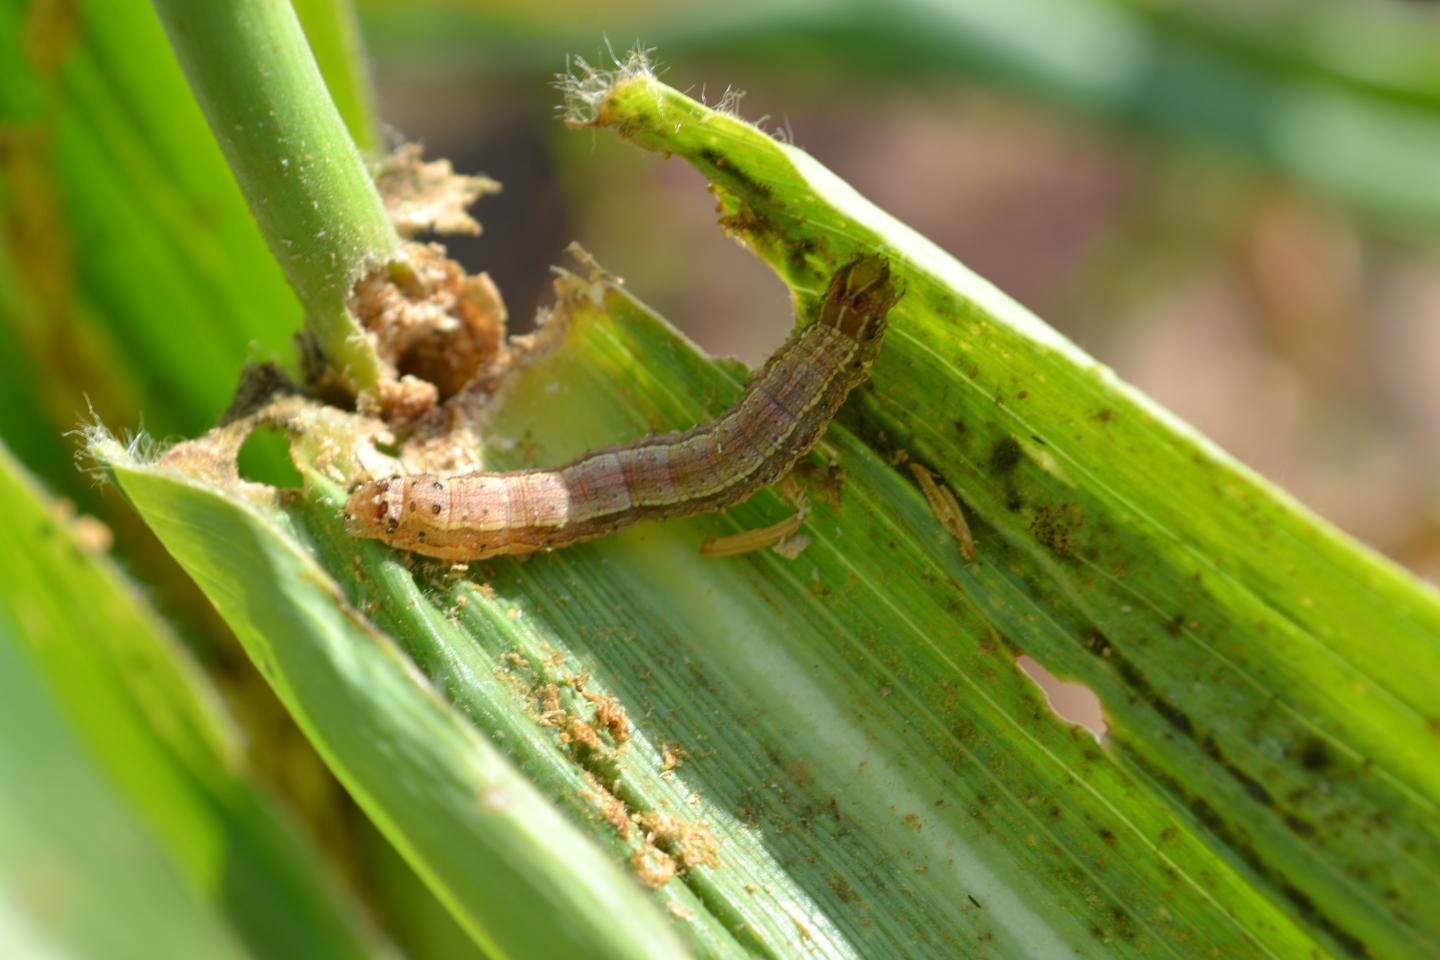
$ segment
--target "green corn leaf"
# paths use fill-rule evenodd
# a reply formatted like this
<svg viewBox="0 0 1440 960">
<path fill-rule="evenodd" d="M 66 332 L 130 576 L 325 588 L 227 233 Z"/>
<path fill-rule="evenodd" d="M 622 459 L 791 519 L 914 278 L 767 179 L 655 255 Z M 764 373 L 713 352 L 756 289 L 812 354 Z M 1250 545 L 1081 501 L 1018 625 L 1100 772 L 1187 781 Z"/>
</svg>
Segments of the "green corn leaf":
<svg viewBox="0 0 1440 960">
<path fill-rule="evenodd" d="M 215 489 L 171 468 L 133 463 L 112 440 L 97 445 L 126 495 L 215 604 L 313 743 L 357 800 L 481 945 L 518 956 L 675 956 L 678 948 L 662 917 L 607 859 L 515 772 L 499 746 L 483 739 L 463 714 L 440 699 L 391 641 L 348 602 L 313 555 L 319 552 L 284 513 L 258 510 L 240 492 Z"/>
<path fill-rule="evenodd" d="M 129 499 L 221 611 L 344 783 L 479 943 L 505 952 L 584 947 L 588 955 L 673 955 L 677 936 L 697 955 L 988 956 L 1424 956 L 1440 950 L 1440 928 L 1425 899 L 1440 878 L 1433 690 L 1440 677 L 1440 604 L 1432 591 L 1333 531 L 1159 409 L 990 286 L 872 206 L 810 158 L 637 72 L 578 79 L 572 91 L 586 120 L 694 164 L 713 182 L 727 226 L 792 285 L 803 319 L 832 271 L 862 250 L 886 255 L 906 288 L 870 384 L 856 393 L 826 437 L 837 468 L 814 456 L 798 475 L 811 504 L 803 553 L 702 559 L 701 539 L 776 522 L 791 508 L 771 492 L 723 515 L 650 525 L 525 562 L 501 557 L 458 571 L 347 536 L 339 515 L 346 482 L 366 457 L 377 425 L 292 397 L 149 464 L 105 440 L 94 446 Z M 712 417 L 738 396 L 742 378 L 705 358 L 616 285 L 567 280 L 555 323 L 564 343 L 518 369 L 483 426 L 487 461 L 499 468 L 560 462 L 584 449 Z M 288 426 L 306 489 L 279 493 L 239 482 L 228 464 L 245 431 L 266 420 Z M 1015 660 L 1022 654 L 1098 693 L 1109 730 L 1101 741 L 1056 719 Z M 906 464 L 926 466 L 956 494 L 970 517 L 978 556 L 968 562 L 915 482 Z"/>
<path fill-rule="evenodd" d="M 0 446 L 0 494 L 7 506 L 0 525 L 5 550 L 0 553 L 0 641 L 14 693 L 9 710 L 33 703 L 28 716 L 62 715 L 64 720 L 36 721 L 62 755 L 37 759 L 16 792 L 7 789 L 6 813 L 26 810 L 40 822 L 25 833 L 49 838 L 58 867 L 84 874 L 72 884 L 83 892 L 56 913 L 76 915 L 72 944 L 97 951 L 89 955 L 178 955 L 187 935 L 191 952 L 210 939 L 224 952 L 244 947 L 258 956 L 360 957 L 374 954 L 379 942 L 344 902 L 294 829 L 243 770 L 235 733 L 213 690 L 154 614 L 115 569 L 67 527 L 60 505 L 45 499 L 4 448 Z M 35 730 L 16 715 L 0 727 L 0 751 L 8 761 L 34 753 Z M 47 881 L 23 875 L 24 857 L 15 857 L 8 871 L 19 902 L 41 895 L 32 888 Z M 113 923 L 126 912 L 85 901 L 109 895 L 134 903 L 140 932 Z M 47 787 L 55 808 L 36 802 Z M 133 857 L 138 866 L 134 888 L 127 862 Z M 56 706 L 45 706 L 44 687 Z M 148 941 L 153 953 L 136 952 Z M 169 933 L 152 930 L 168 922 Z"/>
</svg>

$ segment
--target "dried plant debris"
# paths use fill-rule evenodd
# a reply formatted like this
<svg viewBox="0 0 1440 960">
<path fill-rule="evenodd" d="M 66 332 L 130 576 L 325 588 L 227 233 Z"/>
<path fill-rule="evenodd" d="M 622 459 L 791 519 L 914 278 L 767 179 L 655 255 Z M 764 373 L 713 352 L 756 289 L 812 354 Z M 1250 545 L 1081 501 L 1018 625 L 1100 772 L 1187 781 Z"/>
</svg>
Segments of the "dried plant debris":
<svg viewBox="0 0 1440 960">
<path fill-rule="evenodd" d="M 432 248 L 414 245 L 436 259 L 432 270 L 445 288 L 424 299 L 406 296 L 405 290 L 415 288 L 376 276 L 365 283 L 365 306 L 375 324 L 389 331 L 392 345 L 406 344 L 405 370 L 423 369 L 427 350 L 444 351 L 452 341 L 440 331 L 454 324 L 458 327 L 456 353 L 469 353 L 478 370 L 468 378 L 459 369 L 445 386 L 459 389 L 448 398 L 435 383 L 412 373 L 390 380 L 372 395 L 360 398 L 359 413 L 348 413 L 307 396 L 272 369 L 260 367 L 250 370 L 234 405 L 221 424 L 240 418 L 281 426 L 294 437 L 304 435 L 306 428 L 290 409 L 296 401 L 326 411 L 327 445 L 353 451 L 343 458 L 326 449 L 319 452 L 326 475 L 341 483 L 394 474 L 463 474 L 485 469 L 482 440 L 496 395 L 503 390 L 508 373 L 562 345 L 572 311 L 603 298 L 606 280 L 589 280 L 561 270 L 555 282 L 556 302 L 534 334 L 504 339 L 504 311 L 486 277 L 467 277 Z M 256 410 L 287 397 L 285 413 Z M 319 442 L 305 442 L 307 450 Z"/>
<path fill-rule="evenodd" d="M 383 160 L 375 177 L 388 218 L 399 234 L 408 237 L 421 233 L 479 235 L 482 225 L 468 213 L 468 207 L 482 196 L 498 193 L 502 185 L 488 177 L 456 174 L 449 160 L 443 158 L 427 162 L 421 160 L 420 144 L 408 143 L 399 147 Z"/>
<path fill-rule="evenodd" d="M 686 870 L 699 866 L 718 867 L 717 844 L 713 835 L 706 827 L 671 814 L 658 811 L 650 811 L 634 815 L 633 819 L 644 833 L 647 843 L 667 852 Z"/>
<path fill-rule="evenodd" d="M 505 306 L 488 274 L 468 275 L 438 244 L 406 243 L 401 257 L 372 269 L 353 284 L 346 306 L 372 344 L 381 369 L 378 381 L 357 399 L 361 411 L 399 425 L 415 419 L 478 379 L 496 376 L 505 364 Z M 456 174 L 449 160 L 422 161 L 419 145 L 404 144 L 385 159 L 376 172 L 376 184 L 395 230 L 406 238 L 424 232 L 439 234 L 480 234 L 480 225 L 466 210 L 479 196 L 499 191 L 499 184 L 489 178 Z M 323 395 L 331 379 L 323 357 L 308 356 L 305 365 L 311 386 Z"/>
<path fill-rule="evenodd" d="M 654 846 L 647 845 L 633 851 L 630 864 L 632 873 L 646 886 L 652 889 L 657 889 L 665 885 L 676 875 L 676 865 L 674 859 Z"/>
<path fill-rule="evenodd" d="M 625 802 L 605 788 L 592 772 L 586 770 L 585 775 L 592 792 L 585 798 L 596 804 L 601 820 L 609 825 L 620 838 L 627 840 L 630 836 L 630 814 Z"/>
<path fill-rule="evenodd" d="M 594 720 L 597 726 L 603 727 L 609 734 L 612 741 L 618 746 L 623 746 L 630 738 L 630 724 L 627 713 L 617 700 L 612 697 L 587 692 L 583 695 L 595 706 Z"/>
<path fill-rule="evenodd" d="M 374 270 L 354 284 L 349 309 L 372 338 L 387 375 L 373 393 L 361 398 L 361 410 L 392 421 L 414 418 L 503 364 L 506 311 L 500 294 L 487 274 L 467 275 L 459 265 L 448 259 L 439 244 L 406 244 L 406 260 Z"/>
<path fill-rule="evenodd" d="M 641 846 L 633 851 L 630 864 L 632 872 L 645 885 L 655 889 L 663 886 L 678 874 L 687 874 L 698 866 L 716 868 L 720 866 L 715 838 L 705 826 L 659 811 L 631 814 L 631 821 L 639 828 Z"/>
</svg>

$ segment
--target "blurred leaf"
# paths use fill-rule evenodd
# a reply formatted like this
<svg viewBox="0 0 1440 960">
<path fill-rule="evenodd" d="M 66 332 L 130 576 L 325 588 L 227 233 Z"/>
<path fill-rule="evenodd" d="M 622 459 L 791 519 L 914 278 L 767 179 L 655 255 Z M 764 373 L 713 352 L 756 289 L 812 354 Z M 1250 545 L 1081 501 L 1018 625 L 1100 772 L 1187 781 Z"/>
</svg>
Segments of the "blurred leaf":
<svg viewBox="0 0 1440 960">
<path fill-rule="evenodd" d="M 118 549 L 137 576 L 153 584 L 187 641 L 213 656 L 212 612 L 187 606 L 189 581 L 176 585 L 173 562 L 161 551 L 117 495 L 101 498 L 90 479 L 74 470 L 73 442 L 65 437 L 91 409 L 110 420 L 165 436 L 197 433 L 226 407 L 244 360 L 271 355 L 288 362 L 301 318 L 299 307 L 271 258 L 146 0 L 80 0 L 74 4 L 0 0 L 0 438 L 53 488 L 97 512 L 112 508 Z M 318 43 L 314 52 L 351 128 L 363 140 L 373 125 L 367 80 L 352 36 L 346 44 Z M 232 858 L 238 872 L 277 854 L 262 843 L 274 813 L 247 809 L 243 795 L 229 798 L 215 830 L 230 829 L 252 852 Z M 305 765 L 271 727 L 255 730 L 257 762 L 292 786 Z M 336 40 L 329 28 L 352 17 L 346 0 L 305 0 L 298 7 L 323 40 Z M 324 917 L 301 919 L 296 944 L 335 936 Z M 240 899 L 257 896 L 253 878 L 226 879 Z M 116 775 L 142 777 L 147 754 L 140 753 L 131 772 L 117 758 Z M 274 937 L 294 934 L 283 918 L 269 917 Z M 333 833 L 346 829 L 332 816 L 311 831 Z M 285 829 L 275 841 L 290 849 L 302 843 Z M 284 877 L 259 884 L 286 896 Z M 204 831 L 176 839 L 191 857 L 201 854 L 185 845 Z M 104 714 L 97 705 L 86 714 L 99 725 Z M 375 885 L 396 884 L 397 877 L 378 876 Z M 279 707 L 248 704 L 262 715 Z M 165 791 L 149 795 L 159 811 Z"/>
<path fill-rule="evenodd" d="M 367 821 L 357 833 L 365 855 L 370 882 L 375 885 L 380 908 L 386 911 L 381 921 L 403 948 L 407 960 L 466 960 L 488 956 L 477 945 L 375 826 Z"/>
<path fill-rule="evenodd" d="M 192 435 L 210 426 L 228 403 L 244 361 L 270 355 L 288 363 L 301 319 L 298 305 L 268 251 L 176 63 L 148 0 L 79 0 L 75 4 L 0 0 L 0 438 L 46 485 L 113 524 L 118 548 L 141 579 L 157 586 L 161 607 L 178 618 L 181 633 L 203 650 L 216 628 L 194 604 L 193 591 L 118 497 L 105 497 L 73 468 L 74 443 L 64 437 L 92 412 L 132 429 L 144 426 L 157 436 Z M 364 85 L 336 47 L 322 51 L 321 68 L 357 95 Z M 309 0 L 306 10 L 323 22 L 323 0 Z"/>
<path fill-rule="evenodd" d="M 0 0 L 0 261 L 0 340 L 7 402 L 0 403 L 0 436 L 52 484 L 92 503 L 87 485 L 75 476 L 60 435 L 74 428 L 89 406 L 112 422 L 145 423 L 156 435 L 194 434 L 211 425 L 229 401 L 241 364 L 258 356 L 290 361 L 301 320 L 299 307 L 268 251 L 179 69 L 150 3 L 145 0 L 85 0 L 63 5 Z M 307 0 L 299 9 L 328 40 L 315 54 L 353 131 L 363 138 L 373 125 L 368 87 L 356 50 L 331 32 L 352 15 L 344 0 Z"/>
<path fill-rule="evenodd" d="M 72 429 L 86 393 L 103 414 L 134 423 L 142 410 L 154 431 L 190 433 L 212 422 L 227 402 L 237 366 L 253 348 L 280 354 L 298 325 L 298 311 L 177 68 L 150 5 L 139 0 L 52 5 L 6 1 L 0 13 L 4 18 L 0 118 L 6 125 L 4 208 L 11 279 L 26 286 L 29 302 L 10 322 L 17 327 L 31 364 L 43 373 L 53 432 Z M 38 424 L 4 422 L 5 434 L 43 428 Z"/>
<path fill-rule="evenodd" d="M 207 957 L 238 958 L 246 955 L 233 933 L 178 875 L 167 858 L 110 783 L 94 769 L 85 746 L 79 744 L 21 655 L 21 640 L 7 610 L 0 611 L 0 773 L 6 788 L 0 791 L 0 955 L 27 958 L 91 957 L 111 960 Z"/>
<path fill-rule="evenodd" d="M 588 4 L 445 3 L 424 5 L 368 0 L 361 10 L 380 59 L 464 71 L 522 70 L 550 73 L 573 51 L 594 51 L 599 36 L 656 45 L 677 64 L 706 56 L 768 70 L 810 76 L 827 87 L 838 81 L 913 83 L 928 78 L 979 82 L 1070 111 L 1141 130 L 1189 149 L 1220 149 L 1337 196 L 1392 224 L 1433 230 L 1440 225 L 1440 179 L 1430 175 L 1431 159 L 1440 149 L 1440 68 L 1434 55 L 1440 24 L 1430 8 L 1399 3 L 1287 2 L 1184 4 L 1161 0 L 922 0 L 820 4 L 799 0 L 730 3 L 699 8 L 640 3 L 617 10 Z M 710 76 L 712 89 L 734 78 Z"/>
<path fill-rule="evenodd" d="M 350 957 L 368 955 L 375 946 L 373 934 L 360 928 L 303 841 L 241 770 L 233 732 L 210 686 L 128 584 L 81 538 L 98 536 L 103 529 L 90 519 L 68 528 L 62 505 L 46 501 L 0 446 L 0 494 L 7 506 L 0 527 L 7 549 L 0 557 L 0 629 L 7 658 L 12 646 L 30 657 L 28 668 L 15 676 L 17 704 L 28 698 L 34 713 L 47 713 L 24 688 L 32 671 L 49 689 L 89 757 L 110 779 L 91 806 L 78 797 L 42 814 L 43 828 L 68 871 L 80 836 L 96 836 L 113 822 L 144 862 L 157 861 L 157 845 L 189 891 L 188 917 L 206 904 L 258 956 Z M 53 735 L 64 756 L 4 782 L 32 784 L 39 793 L 64 798 L 98 780 L 66 733 Z M 157 901 L 138 907 L 133 918 L 117 908 L 114 918 L 90 917 L 101 928 L 122 918 L 164 922 L 173 884 L 158 866 L 148 867 Z M 17 719 L 0 725 L 5 753 L 18 759 L 30 752 L 18 744 L 31 736 L 31 726 Z M 127 881 L 86 855 L 79 862 L 92 866 L 131 896 Z M 29 786 L 15 799 L 17 812 L 36 799 Z M 137 937 L 128 949 L 133 953 L 144 940 Z"/>
</svg>

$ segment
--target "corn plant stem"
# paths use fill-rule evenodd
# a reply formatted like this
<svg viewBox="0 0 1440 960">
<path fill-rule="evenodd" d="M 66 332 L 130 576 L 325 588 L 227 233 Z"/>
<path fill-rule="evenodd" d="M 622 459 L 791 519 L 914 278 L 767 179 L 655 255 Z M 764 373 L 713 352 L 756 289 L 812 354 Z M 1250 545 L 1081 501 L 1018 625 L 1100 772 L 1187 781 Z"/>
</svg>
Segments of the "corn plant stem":
<svg viewBox="0 0 1440 960">
<path fill-rule="evenodd" d="M 358 394 L 381 376 L 379 359 L 346 307 L 345 297 L 353 281 L 369 269 L 400 256 L 400 241 L 389 223 L 367 169 L 330 96 L 288 0 L 155 0 L 154 4 L 184 72 L 271 251 L 305 309 L 307 330 L 341 385 Z"/>
<path fill-rule="evenodd" d="M 359 27 L 352 0 L 293 0 L 295 12 L 328 89 L 350 135 L 361 152 L 368 155 L 375 149 L 378 142 L 375 100 Z"/>
</svg>

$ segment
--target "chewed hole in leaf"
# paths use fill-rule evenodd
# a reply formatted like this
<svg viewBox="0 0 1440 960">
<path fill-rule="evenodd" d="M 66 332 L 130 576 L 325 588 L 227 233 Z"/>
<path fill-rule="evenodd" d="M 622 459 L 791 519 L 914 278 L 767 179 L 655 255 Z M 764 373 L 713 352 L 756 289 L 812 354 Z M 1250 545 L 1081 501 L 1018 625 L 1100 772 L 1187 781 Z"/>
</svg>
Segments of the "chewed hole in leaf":
<svg viewBox="0 0 1440 960">
<path fill-rule="evenodd" d="M 300 488 L 303 484 L 302 477 L 291 461 L 289 437 L 280 429 L 268 426 L 262 426 L 250 432 L 239 448 L 236 458 L 236 469 L 241 479 L 250 482 L 266 484 L 278 488 Z"/>
<path fill-rule="evenodd" d="M 1061 719 L 1068 723 L 1083 726 L 1098 739 L 1104 736 L 1107 731 L 1098 695 L 1082 684 L 1062 682 L 1030 656 L 1022 655 L 1016 658 L 1016 664 L 1044 693 L 1051 710 Z"/>
</svg>

